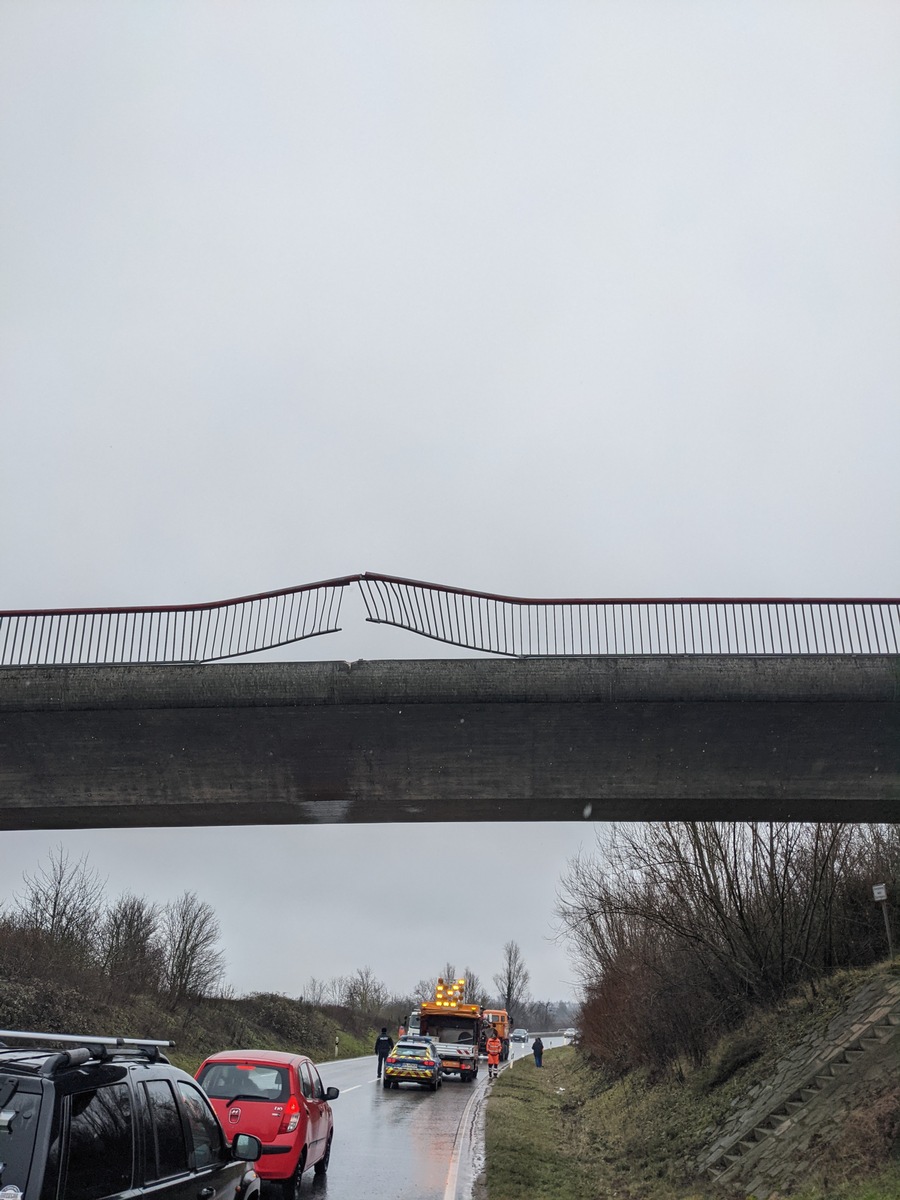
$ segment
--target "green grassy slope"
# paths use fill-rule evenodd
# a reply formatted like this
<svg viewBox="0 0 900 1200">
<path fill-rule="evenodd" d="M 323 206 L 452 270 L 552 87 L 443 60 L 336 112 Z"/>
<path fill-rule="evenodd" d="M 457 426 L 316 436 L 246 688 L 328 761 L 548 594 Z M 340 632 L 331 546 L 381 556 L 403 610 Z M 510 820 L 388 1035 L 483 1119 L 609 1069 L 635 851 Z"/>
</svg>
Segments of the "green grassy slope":
<svg viewBox="0 0 900 1200">
<path fill-rule="evenodd" d="M 816 996 L 797 999 L 772 1012 L 759 1014 L 721 1045 L 705 1069 L 658 1081 L 635 1075 L 613 1082 L 587 1066 L 578 1050 L 567 1048 L 546 1053 L 541 1071 L 527 1058 L 501 1076 L 488 1103 L 486 1128 L 487 1200 L 611 1200 L 707 1200 L 724 1194 L 695 1175 L 694 1163 L 717 1122 L 738 1105 L 754 1083 L 768 1078 L 774 1065 L 812 1030 L 823 1030 L 870 974 L 856 970 L 839 975 L 824 983 Z M 900 1195 L 900 1080 L 861 1109 L 848 1113 L 842 1145 L 826 1148 L 819 1173 L 797 1195 L 809 1200 L 896 1200 Z"/>
<path fill-rule="evenodd" d="M 63 982 L 0 977 L 0 1029 L 164 1039 L 176 1043 L 169 1056 L 175 1064 L 193 1073 L 207 1054 L 230 1048 L 277 1049 L 305 1053 L 317 1061 L 334 1058 L 336 1037 L 339 1058 L 370 1054 L 375 1033 L 347 1031 L 340 1020 L 302 1002 L 275 994 L 261 994 L 238 999 L 208 999 L 185 1003 L 173 1011 L 151 995 L 118 998 L 112 989 L 105 995 L 88 996 Z"/>
</svg>

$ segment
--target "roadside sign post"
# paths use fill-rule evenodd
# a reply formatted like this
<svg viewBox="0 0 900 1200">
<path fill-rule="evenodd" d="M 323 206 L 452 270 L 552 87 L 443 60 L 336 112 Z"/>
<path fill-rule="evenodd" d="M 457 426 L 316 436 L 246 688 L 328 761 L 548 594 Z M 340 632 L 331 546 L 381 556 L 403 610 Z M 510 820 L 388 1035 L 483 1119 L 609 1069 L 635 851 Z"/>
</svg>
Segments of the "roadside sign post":
<svg viewBox="0 0 900 1200">
<path fill-rule="evenodd" d="M 886 885 L 883 884 L 873 885 L 873 897 L 876 902 L 880 902 L 884 918 L 890 961 L 893 962 L 894 958 L 891 927 L 887 903 L 887 892 Z"/>
<path fill-rule="evenodd" d="M 338 1055 L 339 1035 L 335 1034 L 334 1053 L 334 1057 L 337 1059 Z"/>
</svg>

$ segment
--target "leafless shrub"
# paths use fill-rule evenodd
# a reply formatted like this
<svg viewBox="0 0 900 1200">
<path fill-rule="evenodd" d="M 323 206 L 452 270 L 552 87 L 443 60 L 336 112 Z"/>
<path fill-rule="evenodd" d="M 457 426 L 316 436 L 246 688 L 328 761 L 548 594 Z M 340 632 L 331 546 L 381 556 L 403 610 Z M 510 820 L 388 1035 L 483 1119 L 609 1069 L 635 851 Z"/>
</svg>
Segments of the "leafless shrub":
<svg viewBox="0 0 900 1200">
<path fill-rule="evenodd" d="M 241 1010 L 256 1023 L 271 1031 L 285 1047 L 291 1046 L 309 1053 L 312 1047 L 316 1046 L 321 1054 L 328 1046 L 328 1022 L 312 1005 L 277 993 L 253 993 L 241 1002 Z"/>
<path fill-rule="evenodd" d="M 161 983 L 163 968 L 163 954 L 159 939 L 160 909 L 145 898 L 125 893 L 104 913 L 99 933 L 99 957 L 103 969 L 117 987 L 128 992 L 159 989 Z"/>
<path fill-rule="evenodd" d="M 562 881 L 557 912 L 586 990 L 584 1044 L 613 1071 L 641 1064 L 658 1069 L 683 1057 L 697 1063 L 720 1034 L 737 1024 L 750 1004 L 767 1005 L 840 966 L 862 965 L 881 956 L 870 890 L 871 871 L 894 872 L 900 859 L 896 827 L 786 823 L 664 822 L 614 828 L 595 857 L 579 856 L 570 863 Z"/>
<path fill-rule="evenodd" d="M 361 1015 L 379 1017 L 385 1011 L 389 996 L 386 986 L 376 976 L 371 966 L 357 968 L 353 974 L 346 978 L 341 1003 L 347 1008 Z"/>
</svg>

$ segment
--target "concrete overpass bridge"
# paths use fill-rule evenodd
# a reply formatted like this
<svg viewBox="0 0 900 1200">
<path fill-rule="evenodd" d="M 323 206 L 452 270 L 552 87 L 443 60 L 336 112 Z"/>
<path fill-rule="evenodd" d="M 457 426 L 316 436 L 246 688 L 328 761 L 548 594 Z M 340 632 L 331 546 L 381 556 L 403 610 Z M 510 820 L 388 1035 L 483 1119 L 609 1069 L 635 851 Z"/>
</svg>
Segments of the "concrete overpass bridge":
<svg viewBox="0 0 900 1200">
<path fill-rule="evenodd" d="M 900 605 L 894 600 L 523 600 L 367 574 L 199 607 L 0 612 L 0 829 L 464 820 L 691 819 L 900 820 Z M 362 588 L 370 618 L 496 656 L 447 661 L 252 663 L 216 661 L 336 629 L 343 588 Z"/>
</svg>

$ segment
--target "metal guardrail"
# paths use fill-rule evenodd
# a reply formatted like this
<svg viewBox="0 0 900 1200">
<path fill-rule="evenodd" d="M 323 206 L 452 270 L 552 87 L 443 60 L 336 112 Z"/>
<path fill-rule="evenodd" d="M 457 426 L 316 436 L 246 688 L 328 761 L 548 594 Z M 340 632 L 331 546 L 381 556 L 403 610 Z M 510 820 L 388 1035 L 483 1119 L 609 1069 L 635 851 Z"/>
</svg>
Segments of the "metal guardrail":
<svg viewBox="0 0 900 1200">
<path fill-rule="evenodd" d="M 867 599 L 527 599 L 488 594 L 388 576 L 367 574 L 360 581 L 370 621 L 395 625 L 457 646 L 513 656 L 716 655 L 897 654 L 900 647 L 900 600 Z"/>
<path fill-rule="evenodd" d="M 344 589 L 353 578 L 327 581 L 213 603 L 173 607 L 166 606 L 0 612 L 0 662 L 1 666 L 205 662 L 240 656 L 337 631 Z"/>
<path fill-rule="evenodd" d="M 344 590 L 358 583 L 370 622 L 391 625 L 458 647 L 508 656 L 711 655 L 769 656 L 784 655 L 897 655 L 900 651 L 900 599 L 530 599 L 485 593 L 368 572 L 214 603 L 182 606 L 0 611 L 0 666 L 205 662 L 241 656 L 337 631 Z"/>
</svg>

